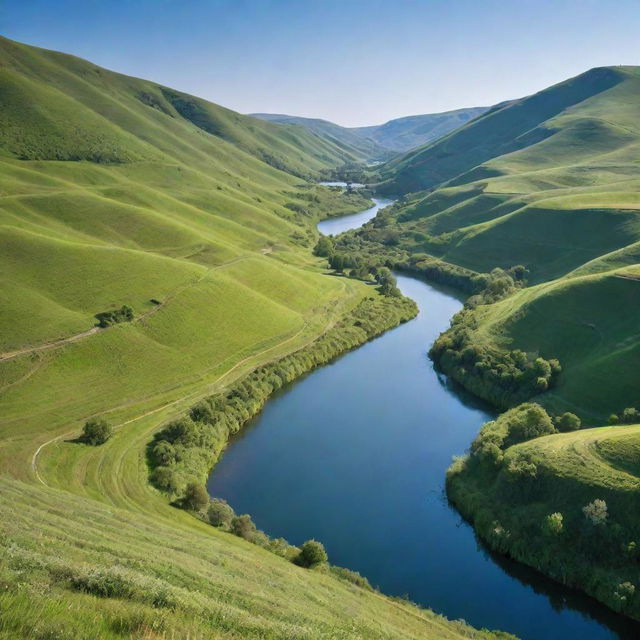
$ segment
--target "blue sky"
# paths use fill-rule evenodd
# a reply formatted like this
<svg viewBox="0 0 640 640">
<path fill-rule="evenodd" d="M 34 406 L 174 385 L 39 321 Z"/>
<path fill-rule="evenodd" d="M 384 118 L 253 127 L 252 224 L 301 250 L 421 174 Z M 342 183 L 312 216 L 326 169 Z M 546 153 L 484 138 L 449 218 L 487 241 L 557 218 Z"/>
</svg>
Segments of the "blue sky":
<svg viewBox="0 0 640 640">
<path fill-rule="evenodd" d="M 0 33 L 17 40 L 78 55 L 113 70 L 151 79 L 243 112 L 266 111 L 325 118 L 347 126 L 375 124 L 397 117 L 493 103 L 531 93 L 597 65 L 640 64 L 640 0 L 298 0 L 0 0 Z"/>
</svg>

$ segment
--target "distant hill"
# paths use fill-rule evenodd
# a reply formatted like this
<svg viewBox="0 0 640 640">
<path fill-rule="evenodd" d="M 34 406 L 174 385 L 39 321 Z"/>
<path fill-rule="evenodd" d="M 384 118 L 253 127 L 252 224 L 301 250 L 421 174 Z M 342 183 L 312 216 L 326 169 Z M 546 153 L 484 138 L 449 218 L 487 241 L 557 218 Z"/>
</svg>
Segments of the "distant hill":
<svg viewBox="0 0 640 640">
<path fill-rule="evenodd" d="M 638 401 L 639 369 L 631 365 L 640 352 L 640 338 L 635 327 L 623 320 L 640 315 L 637 274 L 640 262 L 640 173 L 637 162 L 640 150 L 640 69 L 636 67 L 595 68 L 536 94 L 498 106 L 441 139 L 389 161 L 379 169 L 382 191 L 407 194 L 382 227 L 364 232 L 371 238 L 391 237 L 395 246 L 415 255 L 426 254 L 480 273 L 521 264 L 527 268 L 530 287 L 477 315 L 481 322 L 476 341 L 536 351 L 546 357 L 559 357 L 565 369 L 561 386 L 545 395 L 545 402 L 561 409 L 579 407 L 589 418 L 600 419 Z"/>
<path fill-rule="evenodd" d="M 391 120 L 381 125 L 353 128 L 352 131 L 375 141 L 384 147 L 399 152 L 405 152 L 437 139 L 458 128 L 487 111 L 489 107 L 474 107 L 433 114 L 415 115 Z"/>
<path fill-rule="evenodd" d="M 272 122 L 298 125 L 327 140 L 349 153 L 362 156 L 371 161 L 388 159 L 398 153 L 410 150 L 445 135 L 485 112 L 488 107 L 475 107 L 441 113 L 410 116 L 392 120 L 380 125 L 351 128 L 341 126 L 326 120 L 300 117 L 283 114 L 253 113 L 252 116 Z"/>
<path fill-rule="evenodd" d="M 431 143 L 417 148 L 402 156 L 395 158 L 382 168 L 381 174 L 389 183 L 389 189 L 394 192 L 413 192 L 438 186 L 475 168 L 477 175 L 494 175 L 498 168 L 483 165 L 491 160 L 519 150 L 545 148 L 546 154 L 535 159 L 536 166 L 555 165 L 563 153 L 569 161 L 579 161 L 581 156 L 597 154 L 603 145 L 617 147 L 621 136 L 627 136 L 623 129 L 610 124 L 588 108 L 600 95 L 630 77 L 622 68 L 597 68 L 527 97 L 496 105 L 474 120 Z M 459 182 L 470 182 L 469 178 L 461 177 Z M 548 138 L 543 146 L 536 145 Z"/>
<path fill-rule="evenodd" d="M 392 151 L 368 136 L 360 134 L 358 129 L 346 128 L 326 120 L 300 117 L 281 114 L 253 113 L 252 116 L 266 121 L 300 126 L 324 139 L 329 141 L 346 152 L 356 156 L 360 156 L 369 161 L 384 160 L 394 155 Z"/>
</svg>

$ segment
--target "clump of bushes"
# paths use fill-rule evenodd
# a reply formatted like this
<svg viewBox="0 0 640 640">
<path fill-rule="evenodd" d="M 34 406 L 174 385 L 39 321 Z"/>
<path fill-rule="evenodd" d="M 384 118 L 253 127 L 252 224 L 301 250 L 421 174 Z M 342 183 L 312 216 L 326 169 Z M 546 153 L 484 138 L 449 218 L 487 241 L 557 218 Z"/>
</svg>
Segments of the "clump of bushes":
<svg viewBox="0 0 640 640">
<path fill-rule="evenodd" d="M 148 461 L 151 469 L 150 478 L 155 486 L 179 499 L 183 497 L 186 487 L 191 483 L 203 485 L 210 470 L 217 460 L 230 435 L 237 432 L 247 421 L 259 412 L 270 395 L 309 370 L 321 365 L 347 350 L 414 316 L 417 310 L 414 302 L 406 298 L 391 299 L 379 297 L 368 297 L 361 301 L 353 311 L 313 343 L 292 354 L 258 368 L 220 394 L 205 399 L 193 407 L 187 416 L 171 422 L 158 432 L 148 447 Z"/>
<path fill-rule="evenodd" d="M 85 422 L 80 440 L 85 443 L 93 446 L 97 446 L 105 443 L 113 436 L 113 428 L 103 419 L 95 419 L 90 419 Z"/>
<path fill-rule="evenodd" d="M 561 371 L 561 366 L 557 359 L 546 359 L 534 354 L 518 350 L 503 350 L 494 346 L 482 345 L 474 342 L 473 331 L 476 325 L 474 313 L 467 309 L 455 315 L 451 328 L 439 336 L 430 349 L 429 354 L 437 367 L 476 395 L 501 408 L 507 408 L 518 404 L 553 387 Z"/>
<path fill-rule="evenodd" d="M 294 560 L 294 563 L 305 568 L 312 568 L 327 562 L 328 557 L 324 547 L 321 543 L 315 540 L 307 540 L 302 546 L 299 553 Z"/>
<path fill-rule="evenodd" d="M 118 309 L 99 313 L 94 316 L 98 321 L 98 326 L 102 328 L 106 328 L 115 324 L 132 321 L 134 317 L 133 308 L 127 305 L 123 305 Z"/>
<path fill-rule="evenodd" d="M 619 414 L 612 414 L 609 418 L 610 424 L 631 424 L 640 423 L 640 410 L 633 407 L 627 407 Z"/>
</svg>

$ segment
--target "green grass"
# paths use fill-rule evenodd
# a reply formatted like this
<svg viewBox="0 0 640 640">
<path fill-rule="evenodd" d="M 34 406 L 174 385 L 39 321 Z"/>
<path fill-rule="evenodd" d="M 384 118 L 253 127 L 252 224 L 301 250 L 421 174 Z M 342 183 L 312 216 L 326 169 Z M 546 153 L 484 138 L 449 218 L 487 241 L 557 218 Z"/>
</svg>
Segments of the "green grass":
<svg viewBox="0 0 640 640">
<path fill-rule="evenodd" d="M 612 608 L 640 620 L 640 598 L 636 593 L 621 600 L 621 584 L 630 583 L 637 589 L 640 582 L 636 549 L 640 535 L 636 504 L 640 493 L 640 425 L 616 427 L 604 427 L 542 437 L 508 448 L 498 469 L 491 470 L 471 461 L 458 461 L 450 470 L 448 478 L 448 494 L 465 516 L 472 520 L 481 536 L 493 547 L 548 574 L 567 585 L 586 591 Z M 608 515 L 604 524 L 591 525 L 582 509 L 595 500 L 605 500 Z M 563 530 L 553 535 L 545 532 L 544 521 L 552 512 L 562 514 Z M 535 470 L 534 481 L 510 472 L 514 462 L 525 459 Z"/>
<path fill-rule="evenodd" d="M 306 181 L 354 157 L 340 146 L 295 127 L 262 122 L 144 80 L 119 75 L 76 58 L 0 39 L 0 538 L 0 638 L 285 638 L 496 638 L 347 583 L 320 571 L 307 571 L 171 507 L 167 498 L 150 487 L 144 450 L 156 431 L 204 397 L 219 392 L 258 366 L 307 346 L 338 322 L 372 290 L 356 280 L 329 276 L 310 251 L 317 237 L 314 224 L 322 217 L 367 208 L 366 198 L 334 192 Z M 98 448 L 73 442 L 90 416 L 105 417 L 116 430 L 113 438 Z M 134 308 L 134 320 L 94 332 L 95 315 L 127 304 Z"/>
<path fill-rule="evenodd" d="M 539 397 L 540 401 L 555 412 L 571 411 L 578 414 L 589 424 L 601 424 L 608 416 L 636 403 L 640 379 L 640 371 L 637 366 L 640 349 L 640 334 L 637 320 L 640 307 L 640 268 L 636 266 L 557 281 L 525 289 L 502 301 L 479 308 L 476 313 L 479 325 L 473 335 L 478 344 L 492 344 L 511 349 L 517 348 L 549 358 L 558 358 L 563 368 L 557 387 Z"/>
</svg>

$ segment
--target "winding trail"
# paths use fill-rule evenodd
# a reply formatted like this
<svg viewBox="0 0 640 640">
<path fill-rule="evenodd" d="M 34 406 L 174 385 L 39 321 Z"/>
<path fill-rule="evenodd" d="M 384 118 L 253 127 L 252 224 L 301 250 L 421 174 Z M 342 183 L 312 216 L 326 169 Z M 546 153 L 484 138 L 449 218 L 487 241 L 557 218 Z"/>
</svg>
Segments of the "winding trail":
<svg viewBox="0 0 640 640">
<path fill-rule="evenodd" d="M 266 348 L 261 351 L 249 355 L 239 361 L 214 381 L 198 391 L 178 398 L 154 408 L 113 426 L 114 431 L 142 419 L 161 412 L 166 409 L 181 403 L 190 403 L 195 402 L 213 393 L 229 375 L 251 360 L 256 359 L 275 349 L 279 349 L 298 338 L 309 326 L 309 322 L 305 321 L 302 327 L 294 334 L 282 342 Z M 312 336 L 305 342 L 286 352 L 279 352 L 278 355 L 264 361 L 261 365 L 266 364 L 307 346 L 332 329 L 341 316 L 340 311 L 345 305 L 348 300 L 342 300 L 335 308 L 330 320 L 320 333 Z M 61 440 L 77 436 L 78 432 L 77 427 L 72 430 L 53 437 L 39 445 L 32 456 L 31 463 L 32 470 L 37 480 L 44 486 L 49 486 L 43 478 L 38 469 L 38 459 L 45 448 Z M 102 415 L 118 407 L 99 413 Z M 231 262 L 237 262 L 237 259 Z"/>
<path fill-rule="evenodd" d="M 106 327 L 102 327 L 96 326 L 84 331 L 62 339 L 36 346 L 31 347 L 27 347 L 17 350 L 0 354 L 0 362 L 5 361 L 21 356 L 53 349 L 75 342 L 92 335 L 103 332 L 118 326 L 117 324 Z M 200 283 L 212 272 L 238 262 L 254 257 L 254 256 L 243 255 L 221 264 L 209 268 L 203 274 L 193 281 L 187 283 L 177 288 L 167 296 L 165 300 L 148 311 L 134 318 L 131 323 L 138 323 L 150 317 L 162 309 L 185 290 Z"/>
</svg>

